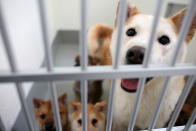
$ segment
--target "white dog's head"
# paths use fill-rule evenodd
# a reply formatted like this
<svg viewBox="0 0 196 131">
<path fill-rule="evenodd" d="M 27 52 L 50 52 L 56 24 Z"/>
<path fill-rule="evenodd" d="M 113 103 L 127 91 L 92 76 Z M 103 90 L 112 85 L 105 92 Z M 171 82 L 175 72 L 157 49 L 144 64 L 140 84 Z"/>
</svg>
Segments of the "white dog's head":
<svg viewBox="0 0 196 131">
<path fill-rule="evenodd" d="M 148 47 L 148 40 L 151 32 L 151 28 L 153 20 L 153 16 L 149 15 L 141 14 L 138 10 L 136 6 L 132 5 L 129 4 L 127 16 L 126 21 L 124 28 L 123 37 L 122 48 L 120 58 L 120 63 L 123 64 L 142 64 L 146 48 Z M 173 53 L 175 51 L 177 44 L 178 37 L 180 29 L 186 9 L 183 10 L 170 18 L 161 18 L 158 26 L 157 31 L 156 37 L 154 42 L 149 63 L 152 64 L 170 64 L 172 59 Z M 194 20 L 185 41 L 184 42 L 180 52 L 180 54 L 178 58 L 178 62 L 181 63 L 183 62 L 186 54 L 186 50 L 187 44 L 192 38 L 193 37 L 196 26 L 196 17 L 194 17 Z M 117 34 L 117 28 L 115 28 L 113 32 L 112 39 L 110 47 L 110 49 L 112 57 L 112 61 L 114 61 L 115 53 L 116 42 Z M 132 85 L 132 87 L 127 87 L 127 89 L 131 91 L 135 91 L 137 87 L 137 79 L 125 79 L 127 80 L 122 80 L 122 85 L 127 86 Z M 117 27 L 118 22 L 116 17 L 116 22 L 115 26 Z M 118 15 L 118 10 L 117 13 Z"/>
</svg>

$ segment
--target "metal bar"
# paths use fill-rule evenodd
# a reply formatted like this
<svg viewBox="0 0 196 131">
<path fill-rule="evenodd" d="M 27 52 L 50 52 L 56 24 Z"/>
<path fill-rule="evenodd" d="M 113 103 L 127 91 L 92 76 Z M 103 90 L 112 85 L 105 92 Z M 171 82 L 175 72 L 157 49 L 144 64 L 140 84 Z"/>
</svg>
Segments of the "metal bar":
<svg viewBox="0 0 196 131">
<path fill-rule="evenodd" d="M 186 127 L 184 126 L 175 126 L 177 127 L 173 127 L 172 131 L 184 131 L 182 130 Z M 166 131 L 166 128 L 156 128 L 158 129 L 153 129 L 153 131 Z M 196 131 L 196 124 L 194 124 L 193 126 L 192 124 L 190 131 Z M 144 131 L 149 131 L 147 130 L 141 130 Z"/>
<path fill-rule="evenodd" d="M 87 113 L 88 113 L 87 110 L 87 106 L 88 102 L 87 104 L 88 100 L 87 102 L 88 99 L 87 80 L 81 80 L 80 88 L 81 94 L 82 108 L 82 118 L 83 130 L 85 131 L 89 130 L 87 129 L 88 125 L 87 127 L 88 122 Z"/>
<path fill-rule="evenodd" d="M 139 107 L 140 102 L 142 97 L 144 86 L 145 82 L 145 78 L 140 78 L 138 85 L 138 87 L 139 87 L 137 92 L 135 104 L 133 105 L 135 105 L 133 110 L 130 122 L 129 121 L 128 131 L 133 131 L 134 127 L 137 114 Z"/>
<path fill-rule="evenodd" d="M 82 70 L 86 70 L 88 61 L 88 48 L 86 48 L 87 46 L 87 0 L 82 0 L 81 3 L 81 23 L 80 38 L 80 45 L 81 61 L 81 66 Z"/>
<path fill-rule="evenodd" d="M 183 22 L 182 28 L 181 28 L 179 37 L 177 43 L 177 48 L 176 48 L 170 65 L 173 66 L 175 66 L 180 50 L 185 38 L 186 38 L 189 28 L 192 22 L 193 17 L 195 13 L 193 12 L 195 12 L 195 8 L 196 4 L 195 3 L 194 4 L 195 0 L 192 0 L 190 4 L 191 5 L 192 5 L 187 12 L 188 13 L 185 17 L 184 21 Z M 168 89 L 169 88 L 168 85 L 171 78 L 172 77 L 167 77 L 165 81 L 164 80 L 164 85 L 159 99 L 158 102 L 158 103 L 155 109 L 155 114 L 154 112 L 153 117 L 151 123 L 149 127 L 149 131 L 151 131 L 153 129 L 157 119 L 162 103 Z"/>
<path fill-rule="evenodd" d="M 119 62 L 121 50 L 121 45 L 123 38 L 123 33 L 125 21 L 127 14 L 127 9 L 128 5 L 127 4 L 128 0 L 121 0 L 120 3 L 119 11 L 118 16 L 118 20 L 117 35 L 117 39 L 115 51 L 115 58 L 113 66 L 114 66 L 114 69 L 118 69 L 119 65 Z"/>
<path fill-rule="evenodd" d="M 154 127 L 158 117 L 158 115 L 160 111 L 161 106 L 164 98 L 169 86 L 168 86 L 171 79 L 170 75 L 169 77 L 166 77 L 166 81 L 165 79 L 163 86 L 163 89 L 159 98 L 158 102 L 157 103 L 157 107 L 156 105 L 155 111 L 153 115 L 152 120 L 149 127 L 149 131 L 153 131 L 152 130 Z"/>
<path fill-rule="evenodd" d="M 143 67 L 146 68 L 148 67 L 149 63 L 150 56 L 153 44 L 154 43 L 156 34 L 159 21 L 162 7 L 163 0 L 158 0 L 156 4 L 156 6 L 154 18 L 152 25 L 153 25 L 151 30 L 151 34 L 148 42 L 148 46 L 146 50 L 143 63 Z M 144 82 L 145 84 L 146 78 L 144 77 L 142 78 L 140 78 L 138 85 L 138 89 L 136 98 L 135 102 L 134 106 L 135 105 L 133 110 L 130 122 L 129 121 L 128 131 L 133 131 L 135 124 L 136 117 L 138 112 L 139 106 L 142 96 L 144 87 Z"/>
<path fill-rule="evenodd" d="M 183 23 L 181 28 L 180 31 L 178 39 L 177 44 L 178 45 L 173 57 L 174 57 L 173 62 L 172 60 L 171 65 L 175 65 L 176 62 L 179 55 L 179 52 L 183 43 L 183 42 L 185 39 L 187 35 L 189 30 L 195 14 L 196 10 L 196 2 L 195 0 L 191 0 L 187 11 L 183 20 Z"/>
<path fill-rule="evenodd" d="M 16 73 L 18 69 L 17 68 L 17 67 L 14 56 L 13 51 L 9 38 L 8 33 L 6 27 L 7 27 L 4 20 L 5 20 L 3 14 L 2 4 L 0 0 L 0 28 L 3 41 L 6 52 L 8 59 L 8 60 L 11 70 L 12 73 Z M 16 81 L 16 86 L 17 92 L 19 96 L 20 101 L 23 108 L 22 108 L 25 114 L 25 115 L 29 129 L 29 130 L 34 131 L 34 128 L 33 123 L 31 117 L 31 115 L 29 111 L 27 103 L 25 99 L 25 96 L 21 83 L 17 83 Z"/>
<path fill-rule="evenodd" d="M 184 129 L 184 131 L 189 131 L 189 130 L 191 126 L 194 122 L 196 118 L 196 107 L 195 107 L 193 112 L 186 125 Z"/>
<path fill-rule="evenodd" d="M 123 29 L 126 17 L 127 11 L 127 2 L 129 1 L 125 0 L 122 0 L 118 3 L 120 3 L 118 18 L 117 36 L 116 48 L 115 53 L 115 58 L 113 67 L 114 69 L 118 69 L 119 67 L 119 62 L 121 50 L 121 44 L 123 39 L 122 35 L 123 37 Z M 106 131 L 111 131 L 112 127 L 113 116 L 114 108 L 113 109 L 114 103 L 114 99 L 116 87 L 116 81 L 114 78 L 112 81 L 111 90 L 109 94 L 108 110 L 107 115 L 107 120 Z"/>
<path fill-rule="evenodd" d="M 6 131 L 6 129 L 0 116 L 0 131 Z"/>
<path fill-rule="evenodd" d="M 80 40 L 80 48 L 81 58 L 80 56 L 81 60 L 81 70 L 85 70 L 89 67 L 87 65 L 88 61 L 87 38 L 87 0 L 82 0 L 80 4 L 82 6 L 80 7 L 81 13 L 81 23 Z M 87 80 L 81 80 L 80 85 L 81 93 L 82 109 L 82 121 L 83 127 L 82 125 L 83 131 L 87 131 L 88 129 L 87 130 L 88 125 L 87 110 L 87 105 L 88 95 L 87 97 L 88 91 L 87 84 Z"/>
<path fill-rule="evenodd" d="M 52 72 L 48 72 L 43 69 L 37 70 L 28 71 L 12 73 L 8 72 L 0 72 L 0 83 L 11 82 L 21 82 L 42 81 L 50 81 L 75 80 L 97 80 L 108 79 L 125 78 L 129 78 L 150 77 L 158 77 L 182 75 L 196 75 L 196 66 L 191 65 L 189 66 L 177 65 L 179 66 L 171 67 L 153 66 L 147 67 L 149 68 L 144 68 L 140 66 L 129 66 L 120 66 L 119 69 L 114 69 L 110 66 L 90 67 L 89 66 L 88 70 L 83 71 L 82 72 L 80 68 L 72 68 L 74 67 L 68 68 L 57 68 Z"/>
<path fill-rule="evenodd" d="M 47 25 L 45 9 L 45 5 L 44 0 L 38 0 L 39 9 L 40 13 L 40 17 L 42 30 L 43 39 L 44 43 L 44 47 L 46 60 L 46 64 L 48 72 L 52 72 L 53 71 L 52 67 L 53 68 L 52 56 L 52 52 L 50 48 L 48 34 Z M 56 91 L 56 87 L 54 82 L 48 82 L 48 86 L 50 89 L 52 97 L 52 109 L 53 107 L 55 121 L 56 127 L 58 131 L 62 131 L 61 122 L 59 111 L 58 100 Z"/>
<path fill-rule="evenodd" d="M 175 109 L 172 116 L 167 129 L 166 131 L 171 131 L 171 130 L 175 123 L 180 112 L 187 97 L 191 89 L 196 77 L 194 76 L 189 76 L 189 77 L 186 84 L 184 89 L 179 99 Z"/>
<path fill-rule="evenodd" d="M 154 19 L 152 25 L 153 25 L 151 31 L 150 35 L 151 33 L 148 43 L 148 48 L 147 46 L 144 58 L 143 65 L 144 67 L 148 67 L 149 63 L 150 55 L 153 47 L 153 43 L 154 43 L 157 32 L 157 28 L 159 23 L 159 20 L 161 15 L 161 11 L 163 3 L 163 0 L 158 0 L 156 4 L 155 14 L 154 15 Z"/>
<path fill-rule="evenodd" d="M 109 92 L 109 97 L 108 102 L 109 100 L 108 105 L 107 120 L 106 131 L 111 131 L 112 130 L 112 126 L 113 116 L 114 108 L 112 108 L 114 105 L 114 97 L 116 85 L 116 81 L 114 78 L 111 83 L 111 88 L 112 86 L 110 93 Z"/>
</svg>

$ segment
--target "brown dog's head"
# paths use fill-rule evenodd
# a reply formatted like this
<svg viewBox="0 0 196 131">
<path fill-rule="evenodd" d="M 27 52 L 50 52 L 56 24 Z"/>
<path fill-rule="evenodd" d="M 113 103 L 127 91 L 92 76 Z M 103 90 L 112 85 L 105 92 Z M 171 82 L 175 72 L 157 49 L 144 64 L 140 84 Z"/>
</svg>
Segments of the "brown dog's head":
<svg viewBox="0 0 196 131">
<path fill-rule="evenodd" d="M 93 65 L 91 66 L 95 65 L 99 65 L 100 63 L 100 62 L 99 58 L 95 56 L 90 56 L 89 54 L 88 59 L 88 65 Z M 80 66 L 80 56 L 78 56 L 80 55 L 76 56 L 75 61 L 75 66 Z"/>
<path fill-rule="evenodd" d="M 100 102 L 99 102 L 94 105 L 90 104 L 89 103 L 87 109 L 88 115 L 88 131 L 104 131 L 105 125 L 105 120 L 106 106 L 106 102 L 104 101 Z M 82 131 L 82 126 L 81 107 L 81 103 L 79 102 L 71 102 L 71 125 L 72 131 Z"/>
<path fill-rule="evenodd" d="M 35 98 L 33 101 L 34 105 L 35 117 L 38 123 L 40 131 L 54 131 L 56 130 L 55 125 L 54 119 L 53 115 L 52 104 L 50 100 L 47 100 L 47 101 Z M 67 101 L 67 96 L 68 95 L 64 94 L 58 98 L 59 106 L 60 115 L 61 119 L 62 127 L 66 126 L 68 122 L 68 118 Z"/>
</svg>

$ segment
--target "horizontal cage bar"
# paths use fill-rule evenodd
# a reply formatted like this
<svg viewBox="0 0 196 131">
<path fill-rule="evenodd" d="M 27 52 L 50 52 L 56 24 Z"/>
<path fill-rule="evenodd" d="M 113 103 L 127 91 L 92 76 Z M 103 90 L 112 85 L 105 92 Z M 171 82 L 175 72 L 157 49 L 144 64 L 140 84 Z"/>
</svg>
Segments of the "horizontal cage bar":
<svg viewBox="0 0 196 131">
<path fill-rule="evenodd" d="M 119 69 L 115 69 L 114 70 L 112 66 L 89 67 L 88 70 L 83 71 L 79 68 L 78 67 L 54 68 L 54 72 L 48 72 L 44 69 L 42 69 L 35 71 L 23 72 L 25 71 L 15 72 L 17 73 L 0 72 L 0 83 L 11 82 L 20 82 L 25 81 L 23 82 L 32 81 L 53 81 L 53 80 L 57 81 L 62 80 L 87 80 L 106 79 L 125 78 L 129 78 L 150 77 L 168 76 L 185 75 L 195 75 L 196 73 L 196 66 L 192 65 L 178 65 L 174 67 L 162 66 L 149 66 L 149 68 L 144 68 L 141 66 L 120 66 Z"/>
</svg>

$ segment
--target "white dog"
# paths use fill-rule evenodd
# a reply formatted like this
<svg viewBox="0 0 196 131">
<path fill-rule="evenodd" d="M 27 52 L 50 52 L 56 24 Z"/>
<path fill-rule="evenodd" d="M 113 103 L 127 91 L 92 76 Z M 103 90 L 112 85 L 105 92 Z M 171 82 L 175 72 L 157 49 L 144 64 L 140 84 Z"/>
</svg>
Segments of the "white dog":
<svg viewBox="0 0 196 131">
<path fill-rule="evenodd" d="M 148 41 L 150 34 L 153 18 L 153 16 L 143 14 L 139 12 L 136 6 L 129 4 L 127 16 L 123 34 L 122 51 L 120 58 L 120 62 L 124 65 L 131 64 L 142 64 L 144 56 L 145 51 L 148 46 Z M 160 21 L 157 32 L 156 39 L 153 44 L 151 55 L 150 64 L 170 64 L 172 57 L 176 47 L 178 36 L 183 19 L 186 9 L 184 9 L 175 15 L 169 18 L 161 18 Z M 137 87 L 138 83 L 138 78 L 134 79 L 124 79 L 118 80 L 117 85 L 115 101 L 114 112 L 113 130 L 120 131 L 127 130 L 130 119 L 131 113 L 133 109 L 135 100 Z M 114 61 L 117 33 L 117 28 L 118 22 L 116 17 L 115 26 L 112 32 L 110 27 L 102 24 L 98 24 L 94 26 L 89 29 L 88 39 L 89 45 L 89 50 L 91 54 L 95 54 L 98 50 L 100 48 L 100 59 L 106 63 L 111 63 L 109 61 Z M 143 95 L 140 106 L 136 121 L 135 126 L 141 129 L 147 129 L 151 121 L 154 110 L 163 87 L 164 78 L 160 77 L 146 79 Z M 155 128 L 165 127 L 171 116 L 171 115 L 174 110 L 179 97 L 183 89 L 184 85 L 184 76 L 176 76 L 171 79 L 168 90 L 165 97 L 159 116 L 155 125 Z M 186 55 L 187 47 L 187 43 L 189 43 L 193 36 L 195 31 L 196 25 L 196 19 L 195 17 L 185 41 L 183 43 L 178 60 L 178 63 L 183 63 Z M 107 39 L 107 41 L 103 41 L 103 43 L 101 47 L 99 47 L 99 39 Z"/>
</svg>

